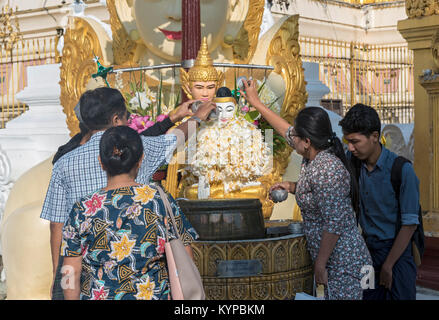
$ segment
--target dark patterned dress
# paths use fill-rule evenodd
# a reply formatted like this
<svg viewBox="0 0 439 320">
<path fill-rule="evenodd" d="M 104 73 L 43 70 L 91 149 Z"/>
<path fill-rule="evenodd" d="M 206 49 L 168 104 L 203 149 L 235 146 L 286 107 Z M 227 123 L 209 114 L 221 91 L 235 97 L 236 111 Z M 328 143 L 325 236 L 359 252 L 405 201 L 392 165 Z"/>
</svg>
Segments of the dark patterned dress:
<svg viewBox="0 0 439 320">
<path fill-rule="evenodd" d="M 164 205 L 155 186 L 151 184 L 137 187 L 128 187 L 107 191 L 98 191 L 76 202 L 63 229 L 63 236 L 61 250 L 61 255 L 68 257 L 82 256 L 81 292 L 80 299 L 105 300 L 134 299 L 151 300 L 168 299 L 169 288 L 168 277 L 164 252 L 165 234 L 164 218 L 166 214 Z M 180 210 L 173 198 L 169 194 L 169 199 L 176 221 L 182 241 L 186 246 L 199 236 Z M 171 239 L 175 237 L 175 232 L 171 226 L 169 231 Z"/>
<path fill-rule="evenodd" d="M 367 265 L 371 266 L 372 262 L 369 252 L 357 226 L 354 211 L 351 204 L 350 191 L 350 176 L 340 159 L 328 151 L 320 151 L 312 162 L 304 158 L 296 188 L 296 200 L 301 210 L 305 234 L 307 241 L 307 247 L 314 262 L 318 255 L 322 233 L 326 231 L 340 236 L 327 263 L 329 295 L 325 287 L 325 299 L 342 300 L 358 300 L 362 298 L 361 280 L 369 271 L 360 272 L 362 268 Z"/>
</svg>

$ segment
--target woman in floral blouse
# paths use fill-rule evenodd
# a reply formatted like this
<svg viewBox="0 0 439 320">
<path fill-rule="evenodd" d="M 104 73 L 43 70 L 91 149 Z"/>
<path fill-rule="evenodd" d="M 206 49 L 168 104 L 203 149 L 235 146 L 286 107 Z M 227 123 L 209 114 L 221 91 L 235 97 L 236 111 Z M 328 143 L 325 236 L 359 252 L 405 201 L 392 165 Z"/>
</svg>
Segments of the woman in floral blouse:
<svg viewBox="0 0 439 320">
<path fill-rule="evenodd" d="M 121 126 L 108 129 L 103 135 L 100 144 L 100 162 L 108 177 L 107 186 L 81 199 L 75 204 L 63 229 L 61 253 L 65 258 L 62 272 L 64 281 L 62 283 L 66 299 L 100 300 L 121 299 L 138 299 L 151 300 L 168 299 L 169 286 L 166 262 L 164 254 L 165 232 L 164 220 L 166 211 L 155 185 L 140 185 L 134 181 L 143 158 L 143 146 L 140 138 L 134 130 L 128 127 Z M 198 236 L 173 199 L 169 194 L 170 201 L 180 234 L 188 252 L 192 256 L 190 244 Z M 174 237 L 175 231 L 170 227 L 170 236 Z"/>
<path fill-rule="evenodd" d="M 372 265 L 371 258 L 364 241 L 357 226 L 354 209 L 358 198 L 358 188 L 355 177 L 346 158 L 340 141 L 332 130 L 328 114 L 321 107 L 307 107 L 300 111 L 295 120 L 294 127 L 261 103 L 253 80 L 245 84 L 245 92 L 241 92 L 247 99 L 278 132 L 285 137 L 287 141 L 303 158 L 301 171 L 297 182 L 283 182 L 275 184 L 270 191 L 279 188 L 285 189 L 296 195 L 296 200 L 301 210 L 308 249 L 314 262 L 314 271 L 316 284 L 325 284 L 325 299 L 343 299 L 358 300 L 362 299 L 362 280 Z"/>
</svg>

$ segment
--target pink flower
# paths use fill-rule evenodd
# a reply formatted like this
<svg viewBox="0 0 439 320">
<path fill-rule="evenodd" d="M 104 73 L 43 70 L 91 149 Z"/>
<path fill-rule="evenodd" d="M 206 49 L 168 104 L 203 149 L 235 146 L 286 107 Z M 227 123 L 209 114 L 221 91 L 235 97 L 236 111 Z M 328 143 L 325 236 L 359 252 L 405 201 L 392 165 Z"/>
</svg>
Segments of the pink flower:
<svg viewBox="0 0 439 320">
<path fill-rule="evenodd" d="M 81 256 L 83 257 L 87 254 L 88 244 L 84 246 L 83 247 L 81 243 Z"/>
<path fill-rule="evenodd" d="M 157 116 L 157 121 L 160 122 L 162 121 L 168 117 L 168 115 L 164 114 L 160 114 L 162 115 Z"/>
<path fill-rule="evenodd" d="M 150 120 L 146 122 L 144 126 L 145 128 L 146 129 L 154 125 L 156 123 L 154 121 L 150 121 Z"/>
<path fill-rule="evenodd" d="M 106 290 L 103 285 L 100 288 L 96 289 L 92 289 L 92 300 L 106 300 L 106 297 L 107 299 L 109 293 L 109 289 Z"/>
<path fill-rule="evenodd" d="M 138 130 L 137 126 L 133 123 L 129 123 L 128 126 L 132 129 L 136 131 L 138 131 Z"/>
<path fill-rule="evenodd" d="M 105 195 L 93 194 L 92 198 L 91 199 L 84 202 L 84 205 L 87 210 L 84 213 L 85 216 L 91 216 L 93 215 L 99 210 L 103 207 L 104 203 L 103 201 L 106 197 Z"/>
<path fill-rule="evenodd" d="M 256 120 L 252 123 L 256 126 L 260 125 L 258 124 L 260 123 Z"/>
<path fill-rule="evenodd" d="M 242 112 L 247 113 L 249 111 L 249 107 L 246 105 L 244 105 L 241 109 Z"/>
<path fill-rule="evenodd" d="M 133 119 L 133 121 L 134 125 L 138 128 L 136 129 L 140 129 L 144 127 L 144 123 L 145 123 L 143 119 L 143 117 L 139 116 Z"/>
<path fill-rule="evenodd" d="M 159 237 L 158 240 L 157 253 L 162 254 L 163 254 L 165 250 L 164 245 L 165 247 L 166 240 L 165 238 Z"/>
</svg>

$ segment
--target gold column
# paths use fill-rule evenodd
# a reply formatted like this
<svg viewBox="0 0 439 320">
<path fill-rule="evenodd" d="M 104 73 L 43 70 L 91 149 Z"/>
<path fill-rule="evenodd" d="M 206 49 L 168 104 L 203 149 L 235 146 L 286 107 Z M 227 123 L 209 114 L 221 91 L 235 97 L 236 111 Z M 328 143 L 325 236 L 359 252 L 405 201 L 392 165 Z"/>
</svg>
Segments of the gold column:
<svg viewBox="0 0 439 320">
<path fill-rule="evenodd" d="M 414 11 L 415 2 L 407 0 L 406 5 L 407 12 L 409 19 L 398 21 L 398 30 L 407 41 L 409 50 L 413 50 L 414 58 L 414 74 L 415 78 L 414 89 L 415 120 L 414 129 L 414 167 L 417 175 L 420 181 L 420 199 L 423 210 L 427 213 L 424 217 L 424 227 L 427 235 L 439 237 L 439 170 L 436 169 L 439 159 L 437 156 L 439 149 L 439 141 L 437 133 L 439 133 L 439 119 L 437 113 L 439 106 L 438 93 L 439 95 L 439 81 L 428 82 L 417 80 L 425 69 L 436 69 L 432 52 L 435 41 L 436 34 L 439 30 L 439 14 L 430 14 L 436 12 L 423 9 L 427 14 L 418 16 L 419 11 Z"/>
<path fill-rule="evenodd" d="M 430 204 L 428 212 L 423 218 L 425 231 L 428 232 L 428 235 L 439 237 L 439 75 L 435 78 L 421 77 L 419 81 L 420 84 L 425 90 L 428 95 L 428 104 L 426 113 L 430 114 L 430 119 L 428 123 L 424 123 L 431 133 L 431 151 L 429 159 L 431 159 L 431 165 L 428 169 L 431 176 L 429 193 L 430 199 Z M 415 138 L 415 157 L 416 155 L 416 136 Z M 415 91 L 415 106 L 416 104 L 416 93 Z"/>
</svg>

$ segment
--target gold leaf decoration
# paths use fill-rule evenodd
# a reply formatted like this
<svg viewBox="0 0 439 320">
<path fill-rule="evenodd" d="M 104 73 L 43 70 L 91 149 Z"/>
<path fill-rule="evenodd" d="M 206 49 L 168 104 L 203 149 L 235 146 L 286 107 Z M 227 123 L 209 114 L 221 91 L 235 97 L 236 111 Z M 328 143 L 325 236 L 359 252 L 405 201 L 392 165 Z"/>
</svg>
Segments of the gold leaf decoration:
<svg viewBox="0 0 439 320">
<path fill-rule="evenodd" d="M 281 116 L 291 124 L 298 113 L 305 105 L 308 97 L 306 90 L 306 82 L 304 78 L 304 70 L 302 66 L 302 62 L 300 56 L 300 48 L 298 40 L 299 31 L 298 14 L 288 18 L 282 25 L 271 41 L 266 58 L 266 64 L 274 66 L 274 71 L 282 76 L 286 83 L 285 98 L 281 110 Z"/>
<path fill-rule="evenodd" d="M 247 64 L 253 56 L 257 46 L 259 33 L 263 15 L 265 2 L 264 0 L 249 0 L 249 7 L 247 15 L 243 25 L 240 30 L 232 45 L 233 49 L 235 63 L 240 63 Z"/>
<path fill-rule="evenodd" d="M 95 55 L 102 57 L 102 53 L 98 38 L 90 24 L 81 18 L 71 17 L 70 24 L 71 27 L 67 29 L 64 39 L 63 55 L 61 59 L 60 78 L 61 95 L 60 99 L 63 110 L 67 117 L 66 122 L 72 136 L 79 132 L 79 123 L 74 112 L 74 107 L 78 102 L 81 95 L 85 90 L 87 84 L 90 79 L 92 74 L 96 72 L 96 64 L 93 59 Z"/>
<path fill-rule="evenodd" d="M 439 2 L 436 0 L 406 0 L 406 12 L 408 17 L 411 18 L 418 18 L 424 16 L 429 16 L 437 14 L 439 14 Z"/>
<path fill-rule="evenodd" d="M 128 34 L 122 24 L 117 13 L 115 2 L 117 0 L 107 0 L 107 7 L 109 11 L 113 42 L 113 51 L 114 61 L 116 65 L 122 65 L 125 63 L 131 62 L 134 56 L 134 52 L 137 46 L 135 42 L 131 40 Z"/>
</svg>

